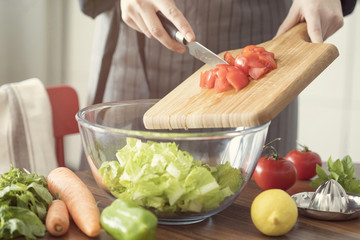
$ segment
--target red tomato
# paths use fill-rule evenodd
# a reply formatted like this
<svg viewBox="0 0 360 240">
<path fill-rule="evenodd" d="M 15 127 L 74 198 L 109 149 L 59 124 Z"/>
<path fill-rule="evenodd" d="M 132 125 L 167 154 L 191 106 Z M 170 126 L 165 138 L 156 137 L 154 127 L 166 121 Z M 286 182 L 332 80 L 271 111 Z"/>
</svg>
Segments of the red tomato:
<svg viewBox="0 0 360 240">
<path fill-rule="evenodd" d="M 276 188 L 277 189 L 287 190 L 288 189 L 295 184 L 297 178 L 297 174 L 295 166 L 292 162 L 281 157 L 276 160 L 271 156 L 265 156 L 260 158 L 253 174 L 254 179 L 258 186 L 264 190 L 272 189 Z"/>
<path fill-rule="evenodd" d="M 305 146 L 304 146 L 302 151 L 295 150 L 291 150 L 286 156 L 287 159 L 293 162 L 297 170 L 297 178 L 300 180 L 307 180 L 312 178 L 317 175 L 316 170 L 316 165 L 322 166 L 322 162 L 320 156 L 316 153 L 311 151 Z"/>
<path fill-rule="evenodd" d="M 235 59 L 234 66 L 238 68 L 242 71 L 247 75 L 248 75 L 249 70 L 249 66 L 247 58 L 244 57 L 240 55 L 237 55 Z"/>
<path fill-rule="evenodd" d="M 200 80 L 200 87 L 204 87 L 210 89 L 214 87 L 215 83 L 217 77 L 215 69 L 213 69 L 201 73 Z"/>
<path fill-rule="evenodd" d="M 250 68 L 249 70 L 249 74 L 252 78 L 256 80 L 259 79 L 269 71 L 270 71 L 270 69 L 266 67 L 262 67 L 260 68 Z"/>
<path fill-rule="evenodd" d="M 226 91 L 230 89 L 231 87 L 231 86 L 227 79 L 226 80 L 227 70 L 224 68 L 219 68 L 217 72 L 217 80 L 216 78 L 214 89 L 215 87 L 215 92 L 218 93 Z"/>
<path fill-rule="evenodd" d="M 247 75 L 240 70 L 235 70 L 233 71 L 228 71 L 226 77 L 231 86 L 237 91 L 247 86 L 249 82 Z"/>
<path fill-rule="evenodd" d="M 237 91 L 245 87 L 249 82 L 248 75 L 254 79 L 259 79 L 268 72 L 276 68 L 276 63 L 274 59 L 274 54 L 266 51 L 263 47 L 259 47 L 254 45 L 244 47 L 241 53 L 234 58 L 230 52 L 226 52 L 224 55 L 224 60 L 230 64 L 218 64 L 215 69 L 212 69 L 201 73 L 200 78 L 200 87 L 207 88 L 215 88 L 216 93 L 222 92 L 232 88 L 232 87 Z"/>
<path fill-rule="evenodd" d="M 276 69 L 277 67 L 275 60 L 269 55 L 265 55 L 261 54 L 259 56 L 259 61 L 265 65 L 265 66 L 271 70 Z"/>
<path fill-rule="evenodd" d="M 248 61 L 248 66 L 251 68 L 260 68 L 265 67 L 265 65 L 261 60 L 260 62 L 259 55 L 260 54 L 252 53 L 248 55 L 247 54 L 246 58 Z"/>
<path fill-rule="evenodd" d="M 224 56 L 224 60 L 230 64 L 230 65 L 234 65 L 234 61 L 235 59 L 231 54 L 230 52 L 226 52 Z"/>
<path fill-rule="evenodd" d="M 269 56 L 273 59 L 275 59 L 275 57 L 274 53 L 266 51 L 265 51 L 261 53 L 263 54 L 261 55 Z"/>
<path fill-rule="evenodd" d="M 247 55 L 252 54 L 250 53 L 254 53 L 254 48 L 256 48 L 256 46 L 254 45 L 249 45 L 245 47 L 244 47 L 241 52 L 242 56 L 247 57 Z"/>
</svg>

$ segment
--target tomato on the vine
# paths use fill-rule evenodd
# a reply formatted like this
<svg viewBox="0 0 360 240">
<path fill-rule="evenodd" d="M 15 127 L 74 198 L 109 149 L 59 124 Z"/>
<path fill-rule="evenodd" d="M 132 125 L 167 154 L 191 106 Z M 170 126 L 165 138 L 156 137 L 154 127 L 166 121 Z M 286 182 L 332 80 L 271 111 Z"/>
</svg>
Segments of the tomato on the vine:
<svg viewBox="0 0 360 240">
<path fill-rule="evenodd" d="M 264 190 L 273 189 L 279 189 L 286 190 L 295 184 L 297 177 L 297 171 L 294 164 L 290 161 L 285 158 L 279 156 L 275 149 L 271 147 L 272 153 L 268 155 L 261 157 L 258 162 L 253 175 L 254 179 L 258 186 Z M 264 148 L 270 147 L 267 144 Z"/>
<path fill-rule="evenodd" d="M 321 158 L 318 154 L 314 152 L 309 150 L 307 146 L 302 146 L 303 149 L 300 151 L 295 149 L 290 151 L 286 156 L 287 159 L 293 162 L 297 170 L 297 178 L 300 180 L 307 180 L 312 178 L 317 175 L 316 170 L 316 165 L 322 166 L 322 163 Z"/>
</svg>

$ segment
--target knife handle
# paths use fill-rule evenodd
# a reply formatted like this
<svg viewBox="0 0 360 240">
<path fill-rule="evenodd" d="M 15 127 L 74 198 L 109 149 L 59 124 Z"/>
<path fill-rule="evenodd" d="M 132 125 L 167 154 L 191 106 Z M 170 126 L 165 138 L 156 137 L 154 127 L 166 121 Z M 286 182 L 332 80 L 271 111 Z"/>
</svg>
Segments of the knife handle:
<svg viewBox="0 0 360 240">
<path fill-rule="evenodd" d="M 184 45 L 188 44 L 187 43 L 187 42 L 183 36 L 180 32 L 170 20 L 166 18 L 164 14 L 159 11 L 158 10 L 157 14 L 164 28 L 171 37 L 175 40 Z"/>
</svg>

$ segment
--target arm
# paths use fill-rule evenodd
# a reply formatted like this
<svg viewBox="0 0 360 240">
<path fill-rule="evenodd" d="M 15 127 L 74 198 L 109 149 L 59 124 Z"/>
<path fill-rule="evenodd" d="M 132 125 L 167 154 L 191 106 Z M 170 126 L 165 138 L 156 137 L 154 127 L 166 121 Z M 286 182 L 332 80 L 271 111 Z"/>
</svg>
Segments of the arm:
<svg viewBox="0 0 360 240">
<path fill-rule="evenodd" d="M 106 11 L 112 8 L 117 0 L 79 0 L 80 8 L 83 13 L 92 18 L 94 18 L 101 13 Z"/>
<path fill-rule="evenodd" d="M 287 16 L 283 22 L 280 26 L 277 33 L 275 37 L 280 35 L 288 30 L 298 23 L 305 21 L 307 22 L 308 33 L 312 42 L 317 43 L 321 43 L 343 26 L 343 14 L 349 14 L 354 8 L 356 0 L 294 0 L 292 5 Z"/>
</svg>

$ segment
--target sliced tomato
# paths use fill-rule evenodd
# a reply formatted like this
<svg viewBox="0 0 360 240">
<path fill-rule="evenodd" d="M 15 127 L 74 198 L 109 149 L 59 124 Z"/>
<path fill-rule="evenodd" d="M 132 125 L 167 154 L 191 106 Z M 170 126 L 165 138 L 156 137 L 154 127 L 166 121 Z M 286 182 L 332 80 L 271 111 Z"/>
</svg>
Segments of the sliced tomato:
<svg viewBox="0 0 360 240">
<path fill-rule="evenodd" d="M 203 87 L 210 89 L 214 87 L 217 76 L 216 74 L 216 70 L 214 69 L 213 69 L 201 73 L 200 86 Z"/>
<path fill-rule="evenodd" d="M 235 58 L 232 56 L 230 52 L 226 52 L 224 56 L 224 60 L 230 64 L 230 65 L 234 65 Z"/>
<path fill-rule="evenodd" d="M 220 68 L 216 71 L 217 77 L 218 79 L 225 78 L 226 78 L 227 72 L 228 72 L 226 68 Z"/>
<path fill-rule="evenodd" d="M 261 62 L 267 67 L 271 70 L 276 69 L 277 67 L 276 63 L 274 59 L 274 58 L 270 57 L 272 56 L 270 55 L 259 54 L 259 61 Z"/>
<path fill-rule="evenodd" d="M 205 81 L 205 77 L 206 71 L 202 72 L 200 74 L 200 87 L 204 88 L 206 86 Z"/>
<path fill-rule="evenodd" d="M 268 72 L 270 71 L 270 69 L 266 67 L 262 67 L 258 68 L 251 68 L 249 69 L 249 73 L 250 77 L 251 77 L 256 80 L 259 79 Z"/>
<path fill-rule="evenodd" d="M 237 55 L 235 59 L 235 61 L 234 66 L 241 70 L 242 71 L 247 75 L 248 75 L 249 67 L 248 61 L 247 58 L 240 55 Z"/>
<path fill-rule="evenodd" d="M 275 57 L 274 53 L 266 51 L 262 52 L 262 55 L 267 55 L 271 57 L 273 59 L 275 59 Z"/>
<path fill-rule="evenodd" d="M 226 91 L 232 87 L 226 78 L 228 72 L 227 71 L 225 68 L 219 68 L 217 72 L 217 80 L 216 78 L 214 89 L 215 87 L 215 92 L 218 93 Z"/>
<path fill-rule="evenodd" d="M 231 66 L 227 67 L 227 69 L 228 72 L 235 71 L 239 71 L 240 69 L 234 66 Z"/>
<path fill-rule="evenodd" d="M 236 91 L 238 91 L 243 88 L 247 86 L 249 82 L 247 75 L 240 70 L 236 70 L 238 71 L 228 71 L 226 77 L 231 86 L 235 88 Z"/>
<path fill-rule="evenodd" d="M 257 46 L 253 45 L 249 45 L 245 47 L 244 47 L 241 52 L 242 56 L 246 57 L 248 55 L 252 53 L 254 53 L 254 48 Z"/>
<path fill-rule="evenodd" d="M 259 54 L 255 53 L 252 53 L 246 56 L 247 61 L 248 59 L 248 64 L 249 68 L 259 68 L 266 67 L 264 63 L 259 59 Z"/>
<path fill-rule="evenodd" d="M 257 46 L 253 48 L 253 52 L 256 53 L 263 53 L 265 50 L 266 52 L 265 48 L 258 46 Z"/>
</svg>

